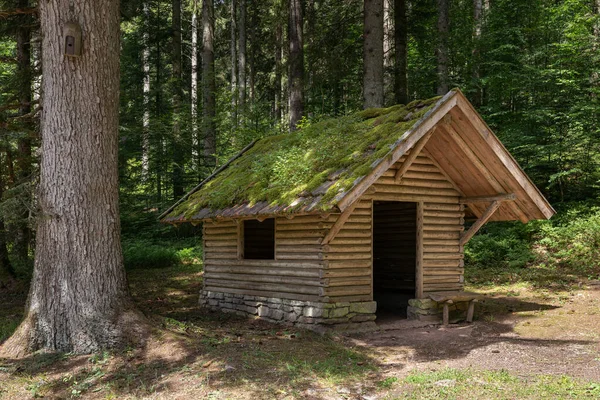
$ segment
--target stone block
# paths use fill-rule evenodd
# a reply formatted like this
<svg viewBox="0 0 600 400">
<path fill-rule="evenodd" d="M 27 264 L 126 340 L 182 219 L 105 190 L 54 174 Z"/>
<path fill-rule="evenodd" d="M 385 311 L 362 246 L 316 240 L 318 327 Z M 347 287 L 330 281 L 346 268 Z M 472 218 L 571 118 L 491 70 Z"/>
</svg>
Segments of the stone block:
<svg viewBox="0 0 600 400">
<path fill-rule="evenodd" d="M 309 306 L 304 308 L 303 312 L 303 316 L 308 317 L 314 317 L 312 318 L 319 317 L 323 317 L 324 315 L 324 309 L 311 306 Z"/>
<path fill-rule="evenodd" d="M 284 313 L 280 310 L 271 310 L 270 312 L 270 316 L 268 316 L 274 320 L 279 321 L 283 319 L 284 315 Z"/>
<path fill-rule="evenodd" d="M 434 309 L 439 308 L 439 307 L 438 303 L 430 299 L 410 299 L 409 302 L 409 306 L 422 309 Z"/>
<path fill-rule="evenodd" d="M 257 312 L 259 317 L 269 317 L 270 315 L 270 308 L 264 305 L 262 305 L 257 308 Z"/>
<path fill-rule="evenodd" d="M 374 301 L 370 302 L 360 302 L 350 303 L 349 310 L 350 308 L 350 312 L 356 313 L 367 314 L 373 314 L 376 312 L 377 308 L 377 303 Z"/>
<path fill-rule="evenodd" d="M 358 314 L 350 319 L 353 322 L 360 322 L 373 321 L 376 319 L 376 315 L 374 314 Z"/>
<path fill-rule="evenodd" d="M 329 310 L 329 313 L 328 317 L 331 318 L 337 318 L 346 316 L 349 312 L 349 307 L 343 307 L 337 308 L 332 309 Z"/>
</svg>

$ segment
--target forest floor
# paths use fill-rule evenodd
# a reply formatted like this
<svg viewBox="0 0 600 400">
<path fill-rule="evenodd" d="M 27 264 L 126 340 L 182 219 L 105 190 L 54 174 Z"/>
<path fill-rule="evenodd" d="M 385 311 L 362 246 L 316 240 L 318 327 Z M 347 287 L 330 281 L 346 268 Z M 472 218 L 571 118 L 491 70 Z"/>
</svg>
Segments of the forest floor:
<svg viewBox="0 0 600 400">
<path fill-rule="evenodd" d="M 48 398 L 251 399 L 381 399 L 466 398 L 470 399 L 555 398 L 600 398 L 600 284 L 582 279 L 579 285 L 544 288 L 518 279 L 513 283 L 473 286 L 468 288 L 486 294 L 473 324 L 456 324 L 446 328 L 434 325 L 422 326 L 407 323 L 387 324 L 388 330 L 357 336 L 323 336 L 283 326 L 228 315 L 199 311 L 196 301 L 203 277 L 197 264 L 165 269 L 133 270 L 129 272 L 131 291 L 138 305 L 157 327 L 142 350 L 131 348 L 87 356 L 38 354 L 22 360 L 0 359 L 0 398 L 13 399 L 44 397 Z M 19 321 L 26 295 L 25 287 L 0 292 L 0 342 L 9 335 Z"/>
</svg>

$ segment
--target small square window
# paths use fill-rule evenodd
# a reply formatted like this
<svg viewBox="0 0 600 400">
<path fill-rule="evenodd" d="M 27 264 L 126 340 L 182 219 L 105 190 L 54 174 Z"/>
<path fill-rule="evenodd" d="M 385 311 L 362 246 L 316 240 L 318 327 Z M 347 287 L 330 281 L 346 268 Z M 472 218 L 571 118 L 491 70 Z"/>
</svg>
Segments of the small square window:
<svg viewBox="0 0 600 400">
<path fill-rule="evenodd" d="M 244 259 L 274 259 L 275 251 L 275 220 L 271 218 L 261 222 L 257 220 L 248 220 L 244 221 L 244 254 Z"/>
</svg>

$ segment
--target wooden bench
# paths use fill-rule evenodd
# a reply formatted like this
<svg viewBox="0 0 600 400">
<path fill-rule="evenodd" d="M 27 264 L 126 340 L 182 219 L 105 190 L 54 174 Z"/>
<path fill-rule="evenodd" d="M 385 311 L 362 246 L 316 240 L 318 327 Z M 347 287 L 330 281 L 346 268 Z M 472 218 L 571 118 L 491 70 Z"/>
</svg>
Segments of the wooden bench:
<svg viewBox="0 0 600 400">
<path fill-rule="evenodd" d="M 473 320 L 475 303 L 477 303 L 481 297 L 481 295 L 470 292 L 459 292 L 449 291 L 447 292 L 436 292 L 428 294 L 428 297 L 435 302 L 443 304 L 443 325 L 446 326 L 449 324 L 449 306 L 456 303 L 463 302 L 468 302 L 469 304 L 466 319 L 470 324 Z"/>
</svg>

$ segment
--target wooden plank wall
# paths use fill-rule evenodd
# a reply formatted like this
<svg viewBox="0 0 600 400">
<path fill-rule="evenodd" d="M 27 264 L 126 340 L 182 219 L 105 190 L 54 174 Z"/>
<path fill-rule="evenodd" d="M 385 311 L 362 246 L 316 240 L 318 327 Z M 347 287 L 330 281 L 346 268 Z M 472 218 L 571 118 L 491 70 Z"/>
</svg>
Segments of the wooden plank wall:
<svg viewBox="0 0 600 400">
<path fill-rule="evenodd" d="M 359 205 L 352 215 L 349 221 L 325 250 L 324 257 L 327 261 L 325 275 L 329 280 L 325 293 L 334 301 L 367 301 L 372 299 L 371 286 L 371 274 L 372 256 L 370 243 L 372 239 L 372 200 L 419 202 L 423 202 L 423 291 L 425 295 L 430 292 L 462 289 L 464 268 L 463 255 L 459 245 L 459 237 L 464 228 L 464 207 L 459 204 L 460 193 L 435 163 L 424 152 L 419 155 L 403 178 L 400 185 L 396 183 L 394 178 L 397 170 L 404 160 L 404 156 L 377 180 L 370 191 L 361 198 Z"/>
<path fill-rule="evenodd" d="M 251 260 L 241 259 L 238 255 L 238 246 L 244 246 L 238 239 L 239 224 L 233 221 L 206 222 L 203 227 L 204 247 L 204 289 L 219 292 L 244 294 L 256 296 L 271 297 L 309 301 L 322 301 L 323 287 L 327 282 L 323 276 L 323 253 L 319 241 L 333 223 L 334 217 L 323 218 L 319 216 L 298 216 L 291 219 L 281 217 L 276 219 L 275 252 L 276 260 Z"/>
</svg>

